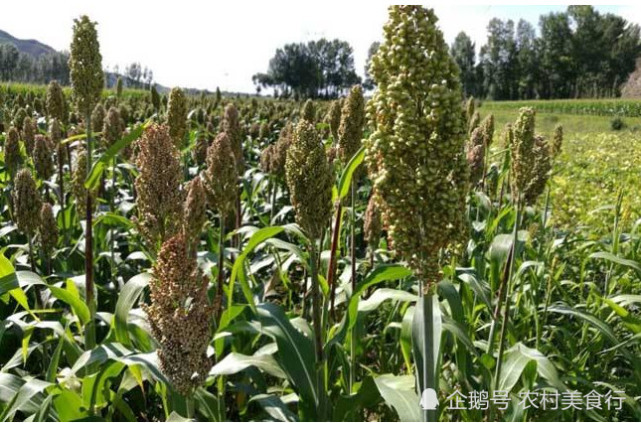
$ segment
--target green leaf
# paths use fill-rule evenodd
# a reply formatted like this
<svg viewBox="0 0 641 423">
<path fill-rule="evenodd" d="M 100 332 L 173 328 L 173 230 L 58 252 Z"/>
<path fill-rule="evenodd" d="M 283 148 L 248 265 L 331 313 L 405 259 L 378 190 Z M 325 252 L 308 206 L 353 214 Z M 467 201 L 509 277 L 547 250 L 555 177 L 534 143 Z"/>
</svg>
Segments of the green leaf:
<svg viewBox="0 0 641 423">
<path fill-rule="evenodd" d="M 410 375 L 397 376 L 390 374 L 384 374 L 374 379 L 376 385 L 385 402 L 396 411 L 401 421 L 414 422 L 423 421 L 419 404 L 419 398 L 415 390 L 415 377 Z"/>
<path fill-rule="evenodd" d="M 258 402 L 268 415 L 276 421 L 287 422 L 297 421 L 296 417 L 282 400 L 275 395 L 267 394 L 260 394 L 252 397 L 248 402 Z"/>
<path fill-rule="evenodd" d="M 630 268 L 640 273 L 641 273 L 641 267 L 637 261 L 625 259 L 615 255 L 609 252 L 597 252 L 590 255 L 589 258 L 596 259 L 603 259 L 610 262 L 626 267 Z"/>
<path fill-rule="evenodd" d="M 394 289 L 384 288 L 379 288 L 367 299 L 359 303 L 358 308 L 358 312 L 369 312 L 376 309 L 385 301 L 390 300 L 406 302 L 414 302 L 418 300 L 418 296 L 408 292 Z"/>
<path fill-rule="evenodd" d="M 289 381 L 295 388 L 300 397 L 301 401 L 306 401 L 308 406 L 314 407 L 320 404 L 320 397 L 317 388 L 317 378 L 315 370 L 315 355 L 313 341 L 306 337 L 293 326 L 281 308 L 273 304 L 266 303 L 257 306 L 257 316 L 261 326 L 260 331 L 274 340 L 279 348 L 275 356 L 282 369 L 286 374 Z"/>
<path fill-rule="evenodd" d="M 101 224 L 112 226 L 118 226 L 122 227 L 127 230 L 128 230 L 134 227 L 133 222 L 129 219 L 121 215 L 111 212 L 107 212 L 102 214 L 95 219 L 93 225 L 94 226 Z"/>
<path fill-rule="evenodd" d="M 127 146 L 132 142 L 140 137 L 144 129 L 145 129 L 152 123 L 149 120 L 143 124 L 139 125 L 131 131 L 131 132 L 107 149 L 93 165 L 92 168 L 85 181 L 85 188 L 91 190 L 95 190 L 98 186 L 102 175 L 104 171 L 110 164 L 119 151 Z"/>
<path fill-rule="evenodd" d="M 348 163 L 341 176 L 338 187 L 338 193 L 339 199 L 343 199 L 349 192 L 353 175 L 358 166 L 362 163 L 365 153 L 365 148 L 363 145 L 350 160 Z"/>
<path fill-rule="evenodd" d="M 242 291 L 246 299 L 252 310 L 256 310 L 256 306 L 253 297 L 247 278 L 245 266 L 245 262 L 249 254 L 253 252 L 253 250 L 268 239 L 273 237 L 285 230 L 283 226 L 264 227 L 253 233 L 248 243 L 236 260 L 233 266 L 229 284 L 229 294 L 233 293 L 233 290 L 236 279 L 240 281 Z"/>
<path fill-rule="evenodd" d="M 142 293 L 144 289 L 149 283 L 151 276 L 149 273 L 140 273 L 129 280 L 123 287 L 119 294 L 115 309 L 114 318 L 114 328 L 116 340 L 126 346 L 131 346 L 131 341 L 128 332 L 128 326 L 127 322 L 129 313 L 132 308 Z"/>
<path fill-rule="evenodd" d="M 254 366 L 273 376 L 285 379 L 288 377 L 287 376 L 273 357 L 268 354 L 264 354 L 249 356 L 235 352 L 232 352 L 226 356 L 223 360 L 217 363 L 210 371 L 209 375 L 228 375 L 237 373 L 242 371 L 249 367 Z"/>
</svg>

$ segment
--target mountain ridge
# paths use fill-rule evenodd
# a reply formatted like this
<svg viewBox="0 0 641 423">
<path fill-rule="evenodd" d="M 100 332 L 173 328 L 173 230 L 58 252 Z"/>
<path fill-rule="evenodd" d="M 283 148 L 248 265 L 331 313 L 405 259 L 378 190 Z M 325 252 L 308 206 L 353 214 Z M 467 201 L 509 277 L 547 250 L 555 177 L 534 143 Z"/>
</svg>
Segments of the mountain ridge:
<svg viewBox="0 0 641 423">
<path fill-rule="evenodd" d="M 45 54 L 56 53 L 57 51 L 50 46 L 34 39 L 21 39 L 17 38 L 5 31 L 0 29 L 0 44 L 12 44 L 20 51 L 31 55 L 35 57 L 39 57 Z"/>
</svg>

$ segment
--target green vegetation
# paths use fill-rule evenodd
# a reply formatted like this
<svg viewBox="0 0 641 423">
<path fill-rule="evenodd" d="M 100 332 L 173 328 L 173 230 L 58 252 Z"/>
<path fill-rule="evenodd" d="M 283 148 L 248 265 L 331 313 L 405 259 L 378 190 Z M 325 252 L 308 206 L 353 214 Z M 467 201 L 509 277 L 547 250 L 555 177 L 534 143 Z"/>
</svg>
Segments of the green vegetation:
<svg viewBox="0 0 641 423">
<path fill-rule="evenodd" d="M 461 83 L 432 11 L 418 6 L 393 6 L 385 29 L 385 39 L 371 57 L 370 77 L 378 91 L 367 100 L 360 87 L 351 87 L 348 97 L 334 102 L 228 98 L 219 94 L 193 96 L 177 88 L 161 98 L 155 90 L 103 90 L 94 27 L 89 18 L 76 21 L 72 66 L 73 90 L 10 84 L 0 90 L 0 421 L 296 421 L 579 421 L 637 421 L 641 419 L 641 236 L 640 232 L 641 138 L 635 115 L 625 116 L 626 129 L 611 131 L 612 114 L 590 115 L 579 100 L 566 114 L 553 109 L 555 102 L 510 103 L 462 101 Z M 432 388 L 440 405 L 434 410 L 421 410 L 422 388 Z M 558 393 L 558 407 L 527 407 L 523 398 L 538 400 Z M 471 397 L 487 394 L 488 408 L 470 406 Z M 457 391 L 468 399 L 463 408 L 451 407 Z M 588 408 L 585 394 L 598 397 L 602 408 Z M 582 397 L 574 407 L 564 406 L 570 392 Z"/>
</svg>

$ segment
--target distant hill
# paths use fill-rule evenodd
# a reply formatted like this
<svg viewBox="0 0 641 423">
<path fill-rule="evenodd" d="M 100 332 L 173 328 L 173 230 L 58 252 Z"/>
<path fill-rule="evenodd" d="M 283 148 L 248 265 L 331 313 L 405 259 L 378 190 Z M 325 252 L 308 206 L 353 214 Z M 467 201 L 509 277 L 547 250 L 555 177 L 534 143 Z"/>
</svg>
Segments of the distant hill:
<svg viewBox="0 0 641 423">
<path fill-rule="evenodd" d="M 10 34 L 4 31 L 0 30 L 0 44 L 7 44 L 5 43 L 13 44 L 21 52 L 26 53 L 30 55 L 35 57 L 39 57 L 42 55 L 56 52 L 56 50 L 51 47 L 36 40 L 31 39 L 29 40 L 24 40 L 16 38 Z"/>
</svg>

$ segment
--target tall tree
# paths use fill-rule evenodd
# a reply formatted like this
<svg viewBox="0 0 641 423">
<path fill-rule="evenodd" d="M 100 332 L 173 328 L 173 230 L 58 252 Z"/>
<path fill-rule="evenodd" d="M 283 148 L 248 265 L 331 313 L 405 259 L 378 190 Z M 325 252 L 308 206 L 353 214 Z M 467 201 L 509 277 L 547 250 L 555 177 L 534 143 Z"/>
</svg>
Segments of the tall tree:
<svg viewBox="0 0 641 423">
<path fill-rule="evenodd" d="M 461 80 L 463 88 L 463 93 L 465 97 L 474 96 L 478 96 L 478 91 L 476 87 L 476 76 L 475 63 L 476 59 L 475 44 L 465 32 L 460 32 L 456 37 L 451 48 L 451 53 L 461 72 Z"/>
</svg>

